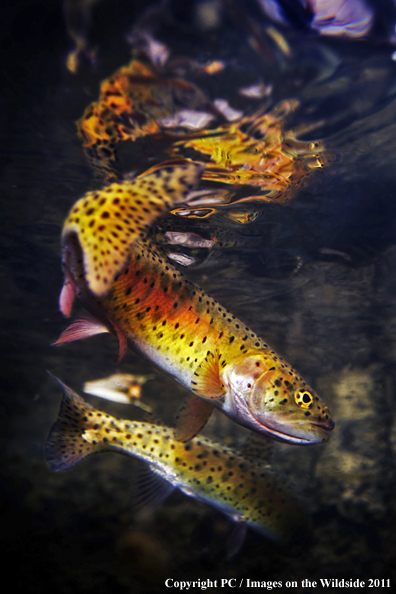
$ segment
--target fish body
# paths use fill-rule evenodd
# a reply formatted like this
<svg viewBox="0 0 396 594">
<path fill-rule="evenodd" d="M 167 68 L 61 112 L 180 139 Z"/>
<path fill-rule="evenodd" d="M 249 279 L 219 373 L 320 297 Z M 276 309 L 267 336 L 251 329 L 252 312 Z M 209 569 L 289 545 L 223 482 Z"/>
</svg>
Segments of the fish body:
<svg viewBox="0 0 396 594">
<path fill-rule="evenodd" d="M 76 297 L 96 320 L 77 320 L 61 335 L 56 345 L 101 332 L 110 331 L 119 338 L 121 357 L 128 345 L 145 356 L 205 402 L 199 403 L 195 397 L 184 411 L 180 423 L 184 427 L 183 440 L 193 437 L 207 421 L 213 406 L 221 410 L 236 422 L 256 431 L 265 433 L 278 440 L 296 444 L 309 444 L 327 441 L 328 432 L 334 425 L 327 407 L 291 366 L 244 324 L 171 265 L 148 241 L 135 243 L 126 268 L 116 277 L 106 297 L 95 296 L 86 284 L 79 244 L 75 238 L 75 243 L 69 242 L 65 262 L 68 280 L 72 279 Z"/>
<path fill-rule="evenodd" d="M 63 390 L 63 397 L 59 417 L 52 428 L 46 446 L 47 462 L 53 471 L 66 470 L 91 453 L 107 451 L 115 451 L 143 460 L 157 477 L 166 481 L 165 493 L 169 495 L 170 487 L 176 487 L 185 493 L 218 509 L 238 522 L 244 522 L 256 530 L 286 546 L 291 545 L 310 524 L 304 501 L 294 485 L 284 476 L 261 461 L 207 439 L 194 439 L 185 445 L 174 439 L 172 429 L 149 423 L 117 419 L 92 407 L 69 388 L 58 380 Z M 150 481 L 146 477 L 145 490 Z"/>
<path fill-rule="evenodd" d="M 54 344 L 60 344 L 104 332 L 111 332 L 119 338 L 119 361 L 129 346 L 144 355 L 194 394 L 180 412 L 177 427 L 177 435 L 183 442 L 195 436 L 206 423 L 215 406 L 236 422 L 253 430 L 265 433 L 278 440 L 296 444 L 312 444 L 327 441 L 329 432 L 334 425 L 327 407 L 291 366 L 243 323 L 172 266 L 159 247 L 148 238 L 152 224 L 186 197 L 197 182 L 202 171 L 201 164 L 182 160 L 170 162 L 166 167 L 155 166 L 132 181 L 114 183 L 100 191 L 87 193 L 72 209 L 65 223 L 62 235 L 65 280 L 60 299 L 60 309 L 66 315 L 70 315 L 74 299 L 78 299 L 93 318 L 74 321 Z"/>
</svg>

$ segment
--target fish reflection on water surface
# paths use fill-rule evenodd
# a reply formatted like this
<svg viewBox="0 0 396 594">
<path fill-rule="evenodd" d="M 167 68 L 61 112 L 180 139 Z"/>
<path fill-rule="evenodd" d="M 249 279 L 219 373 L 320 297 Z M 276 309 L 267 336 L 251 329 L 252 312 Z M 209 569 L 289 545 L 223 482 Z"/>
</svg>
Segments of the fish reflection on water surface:
<svg viewBox="0 0 396 594">
<path fill-rule="evenodd" d="M 286 547 L 300 543 L 306 534 L 310 524 L 305 502 L 292 482 L 260 458 L 260 450 L 239 452 L 205 438 L 195 438 L 185 445 L 175 440 L 171 429 L 150 423 L 117 419 L 92 407 L 58 379 L 63 395 L 59 416 L 52 428 L 46 444 L 46 454 L 49 467 L 56 472 L 66 470 L 90 454 L 108 451 L 119 452 L 142 460 L 149 465 L 148 475 L 141 477 L 141 493 L 136 492 L 136 501 L 143 505 L 146 501 L 158 502 L 166 498 L 174 488 L 220 510 L 237 522 L 237 542 L 229 544 L 234 547 L 240 545 L 243 539 L 246 525 Z"/>
</svg>

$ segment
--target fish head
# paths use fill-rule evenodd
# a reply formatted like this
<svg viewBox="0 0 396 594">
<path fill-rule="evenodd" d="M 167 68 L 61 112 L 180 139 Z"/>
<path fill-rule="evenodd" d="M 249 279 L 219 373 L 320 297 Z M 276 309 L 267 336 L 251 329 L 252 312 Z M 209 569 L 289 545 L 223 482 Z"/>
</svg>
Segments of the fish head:
<svg viewBox="0 0 396 594">
<path fill-rule="evenodd" d="M 320 398 L 287 363 L 269 358 L 268 354 L 259 352 L 247 354 L 233 363 L 227 371 L 227 377 L 226 382 L 230 391 L 230 400 L 233 413 L 239 416 L 243 424 L 256 431 L 266 434 L 276 440 L 292 444 L 305 445 L 322 443 L 328 441 L 329 437 L 328 432 L 334 428 L 334 424 L 327 406 Z"/>
</svg>

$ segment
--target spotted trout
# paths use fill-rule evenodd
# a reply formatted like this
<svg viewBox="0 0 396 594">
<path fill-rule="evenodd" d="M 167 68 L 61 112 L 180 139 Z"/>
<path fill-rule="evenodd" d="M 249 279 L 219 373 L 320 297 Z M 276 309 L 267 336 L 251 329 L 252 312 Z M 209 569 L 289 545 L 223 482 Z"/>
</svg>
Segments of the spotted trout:
<svg viewBox="0 0 396 594">
<path fill-rule="evenodd" d="M 141 186 L 136 184 L 128 195 L 129 202 L 120 200 L 120 184 L 113 184 L 92 198 L 82 199 L 83 208 L 72 210 L 63 230 L 63 263 L 65 271 L 65 284 L 61 294 L 60 309 L 69 316 L 75 296 L 93 317 L 75 320 L 61 335 L 55 344 L 60 344 L 108 331 L 119 337 L 119 361 L 128 345 L 145 356 L 193 393 L 179 415 L 176 434 L 181 441 L 187 441 L 196 435 L 206 423 L 215 406 L 237 423 L 281 441 L 293 444 L 317 444 L 328 440 L 328 433 L 334 426 L 328 408 L 292 367 L 248 327 L 172 266 L 156 245 L 136 234 L 134 243 L 130 239 L 125 267 L 119 266 L 115 275 L 107 249 L 113 254 L 126 251 L 127 230 L 115 232 L 116 221 L 125 219 L 125 213 L 132 203 L 134 220 L 145 221 L 145 209 L 152 216 L 146 195 L 142 195 Z M 172 188 L 174 196 L 186 194 L 186 184 L 190 188 L 191 178 L 183 167 L 166 168 L 144 185 L 143 194 L 154 191 L 156 200 L 162 191 Z M 99 273 L 100 290 L 96 292 L 93 287 L 95 256 L 99 251 L 104 253 L 104 272 Z M 103 295 L 103 281 L 112 278 L 109 290 Z M 89 214 L 81 227 L 84 207 Z M 95 213 L 95 203 L 100 205 L 104 203 Z M 92 229 L 97 232 L 96 237 L 90 235 Z M 147 229 L 142 222 L 138 229 Z"/>
<path fill-rule="evenodd" d="M 46 445 L 46 457 L 50 468 L 56 472 L 66 470 L 92 453 L 114 451 L 143 460 L 149 465 L 148 475 L 139 477 L 144 486 L 141 493 L 135 492 L 135 499 L 141 504 L 141 498 L 155 502 L 162 500 L 175 488 L 192 497 L 218 509 L 237 522 L 243 533 L 246 525 L 284 546 L 293 545 L 306 532 L 310 522 L 304 501 L 293 483 L 279 472 L 265 464 L 257 457 L 249 455 L 249 448 L 243 453 L 221 445 L 205 438 L 191 440 L 187 445 L 174 440 L 172 429 L 150 423 L 116 419 L 108 414 L 95 409 L 58 379 L 63 392 L 59 416 L 51 430 Z"/>
</svg>

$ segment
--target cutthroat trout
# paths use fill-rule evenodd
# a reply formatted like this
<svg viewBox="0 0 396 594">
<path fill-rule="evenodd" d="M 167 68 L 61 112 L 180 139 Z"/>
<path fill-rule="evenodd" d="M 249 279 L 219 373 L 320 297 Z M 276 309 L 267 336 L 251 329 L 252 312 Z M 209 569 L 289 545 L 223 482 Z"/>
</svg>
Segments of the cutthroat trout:
<svg viewBox="0 0 396 594">
<path fill-rule="evenodd" d="M 55 344 L 60 344 L 109 331 L 119 338 L 119 361 L 129 346 L 147 357 L 193 393 L 188 403 L 183 407 L 179 416 L 176 434 L 181 441 L 187 441 L 196 435 L 205 424 L 215 406 L 237 423 L 281 441 L 293 444 L 315 444 L 325 442 L 334 425 L 327 407 L 291 366 L 244 324 L 176 270 L 148 239 L 141 239 L 138 230 L 134 242 L 130 241 L 127 258 L 125 244 L 128 234 L 124 228 L 119 234 L 113 232 L 117 218 L 124 217 L 124 211 L 120 211 L 119 184 L 114 184 L 96 195 L 95 201 L 100 205 L 105 198 L 107 205 L 98 209 L 99 223 L 91 203 L 80 208 L 78 226 L 71 213 L 64 227 L 63 263 L 65 270 L 65 282 L 60 301 L 61 310 L 68 316 L 75 296 L 93 317 L 76 320 L 64 331 Z M 99 239 L 90 237 L 90 229 L 98 230 L 99 237 L 111 239 L 109 251 L 114 254 L 123 251 L 127 266 L 115 274 L 105 255 L 105 264 L 110 270 L 100 274 L 100 294 L 94 292 L 90 266 L 95 264 L 95 246 L 101 245 Z M 185 184 L 191 184 L 185 170 L 177 166 L 176 171 L 170 167 L 160 173 L 158 179 L 162 187 L 185 193 Z M 133 193 L 129 193 L 129 206 L 135 200 L 143 221 L 138 228 L 144 230 L 144 209 L 153 217 L 139 191 L 142 182 L 138 180 Z M 94 223 L 81 227 L 85 207 Z M 114 277 L 106 294 L 102 295 L 103 281 Z"/>
<path fill-rule="evenodd" d="M 144 494 L 135 493 L 137 501 L 143 497 L 153 502 L 163 500 L 175 488 L 218 509 L 238 522 L 243 534 L 246 525 L 285 546 L 291 545 L 309 528 L 309 519 L 305 505 L 294 484 L 280 473 L 249 454 L 249 450 L 244 454 L 204 438 L 196 438 L 185 445 L 175 440 L 171 429 L 149 423 L 117 419 L 92 407 L 63 383 L 57 380 L 64 391 L 59 416 L 52 428 L 46 446 L 46 455 L 49 466 L 53 471 L 66 470 L 92 453 L 114 451 L 141 459 L 149 465 L 148 475 L 139 478 L 144 484 Z"/>
</svg>

